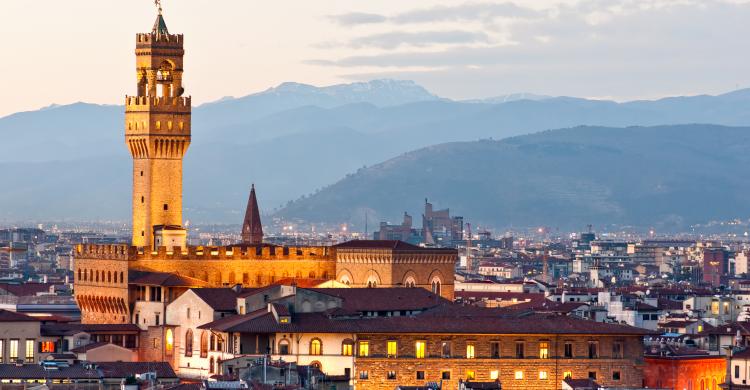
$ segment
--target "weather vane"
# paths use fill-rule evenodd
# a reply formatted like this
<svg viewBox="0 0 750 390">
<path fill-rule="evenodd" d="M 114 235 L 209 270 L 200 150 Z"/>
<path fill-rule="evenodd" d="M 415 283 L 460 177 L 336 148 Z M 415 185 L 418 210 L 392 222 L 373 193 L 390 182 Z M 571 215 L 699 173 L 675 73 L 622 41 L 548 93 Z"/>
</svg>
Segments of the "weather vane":
<svg viewBox="0 0 750 390">
<path fill-rule="evenodd" d="M 162 14 L 162 9 L 161 0 L 154 0 L 154 5 L 158 7 L 158 10 L 159 14 Z"/>
</svg>

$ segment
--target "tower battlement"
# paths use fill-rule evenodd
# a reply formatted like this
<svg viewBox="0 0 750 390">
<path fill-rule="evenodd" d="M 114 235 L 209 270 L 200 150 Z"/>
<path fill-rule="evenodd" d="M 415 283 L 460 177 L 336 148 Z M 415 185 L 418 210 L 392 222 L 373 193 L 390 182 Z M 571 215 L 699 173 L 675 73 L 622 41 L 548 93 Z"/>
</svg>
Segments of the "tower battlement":
<svg viewBox="0 0 750 390">
<path fill-rule="evenodd" d="M 157 112 L 162 111 L 173 113 L 174 112 L 189 113 L 191 110 L 191 96 L 184 97 L 182 96 L 175 97 L 163 96 L 126 96 L 126 112 L 149 112 L 153 111 Z"/>
<path fill-rule="evenodd" d="M 215 246 L 189 246 L 185 248 L 176 247 L 171 249 L 163 246 L 158 248 L 144 247 L 139 247 L 123 244 L 81 244 L 76 247 L 75 258 L 114 260 L 193 260 L 197 261 L 210 260 L 303 260 L 307 259 L 328 260 L 335 261 L 335 249 L 331 247 L 282 246 L 235 246 L 231 247 Z"/>
<path fill-rule="evenodd" d="M 137 48 L 159 47 L 170 48 L 183 48 L 184 38 L 183 34 L 163 34 L 153 32 L 149 33 L 140 33 L 136 34 Z"/>
</svg>

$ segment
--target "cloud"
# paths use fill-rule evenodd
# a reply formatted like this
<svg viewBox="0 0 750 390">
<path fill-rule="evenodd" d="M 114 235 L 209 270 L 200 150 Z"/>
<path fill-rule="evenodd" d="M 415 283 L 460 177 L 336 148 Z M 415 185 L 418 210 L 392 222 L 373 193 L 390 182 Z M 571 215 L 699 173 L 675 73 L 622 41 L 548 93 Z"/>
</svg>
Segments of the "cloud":
<svg viewBox="0 0 750 390">
<path fill-rule="evenodd" d="M 372 47 L 384 49 L 393 49 L 402 46 L 425 47 L 440 44 L 460 44 L 485 43 L 489 41 L 488 35 L 483 32 L 455 31 L 437 31 L 411 32 L 396 31 L 365 36 L 351 40 L 348 45 L 355 48 Z"/>
<path fill-rule="evenodd" d="M 386 22 L 387 18 L 385 16 L 377 14 L 353 12 L 354 13 L 349 13 L 329 16 L 328 18 L 338 24 L 345 26 L 352 26 L 366 24 L 374 24 Z"/>
<path fill-rule="evenodd" d="M 453 6 L 438 6 L 430 8 L 418 9 L 401 13 L 388 19 L 394 22 L 403 24 L 406 23 L 427 23 L 447 21 L 466 21 L 483 20 L 499 18 L 538 18 L 546 15 L 546 12 L 536 10 L 526 7 L 519 6 L 514 3 L 465 3 L 465 4 Z"/>
</svg>

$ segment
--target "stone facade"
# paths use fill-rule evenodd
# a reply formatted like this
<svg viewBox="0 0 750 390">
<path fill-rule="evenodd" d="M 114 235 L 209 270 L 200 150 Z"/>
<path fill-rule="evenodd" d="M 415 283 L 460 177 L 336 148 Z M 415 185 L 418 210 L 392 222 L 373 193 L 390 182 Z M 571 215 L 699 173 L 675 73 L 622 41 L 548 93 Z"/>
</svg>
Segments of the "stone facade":
<svg viewBox="0 0 750 390">
<path fill-rule="evenodd" d="M 726 372 L 726 357 L 722 355 L 708 355 L 699 357 L 693 356 L 646 356 L 644 371 L 644 386 L 650 388 L 685 389 L 691 390 L 717 389 L 717 385 L 725 382 Z"/>
<path fill-rule="evenodd" d="M 472 379 L 487 382 L 499 379 L 504 389 L 559 389 L 561 381 L 569 374 L 574 379 L 588 378 L 591 373 L 595 373 L 596 381 L 605 387 L 640 388 L 643 380 L 642 361 L 642 344 L 640 337 L 629 335 L 625 336 L 539 335 L 517 336 L 499 335 L 495 336 L 479 335 L 374 335 L 360 334 L 357 339 L 369 341 L 369 357 L 356 357 L 354 377 L 356 388 L 377 389 L 394 389 L 396 384 L 412 386 L 424 385 L 428 382 L 442 382 L 445 389 L 457 389 L 459 380 Z M 399 353 L 394 357 L 387 357 L 386 345 L 388 340 L 396 340 Z M 415 358 L 415 346 L 417 341 L 426 341 L 425 358 Z M 596 342 L 600 352 L 597 358 L 588 358 L 588 347 L 590 342 Z M 621 357 L 612 356 L 614 342 L 622 343 L 624 349 Z M 543 342 L 549 344 L 548 358 L 540 358 L 539 344 Z M 573 357 L 564 358 L 564 345 L 567 341 L 573 344 Z M 500 342 L 500 356 L 493 359 L 491 350 L 493 342 Z M 516 346 L 521 341 L 524 346 L 524 358 L 515 358 Z M 450 355 L 443 357 L 441 349 L 444 341 L 450 341 Z M 474 345 L 474 358 L 467 358 L 467 344 Z M 418 379 L 418 372 L 422 372 L 424 376 Z"/>
</svg>

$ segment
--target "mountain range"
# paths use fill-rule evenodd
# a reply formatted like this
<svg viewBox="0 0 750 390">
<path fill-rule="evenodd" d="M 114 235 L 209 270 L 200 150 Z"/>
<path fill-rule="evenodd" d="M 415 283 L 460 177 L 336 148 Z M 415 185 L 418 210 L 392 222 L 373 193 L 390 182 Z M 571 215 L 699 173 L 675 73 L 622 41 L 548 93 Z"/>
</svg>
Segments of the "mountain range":
<svg viewBox="0 0 750 390">
<path fill-rule="evenodd" d="M 304 210 L 306 202 L 290 202 L 303 196 L 310 200 L 343 178 L 367 171 L 366 166 L 378 164 L 418 149 L 447 143 L 508 138 L 550 129 L 584 125 L 613 127 L 705 123 L 732 126 L 750 125 L 750 89 L 714 96 L 675 97 L 652 101 L 618 102 L 525 94 L 510 94 L 488 99 L 457 101 L 441 98 L 410 81 L 380 80 L 321 88 L 289 82 L 268 90 L 239 98 L 228 98 L 193 108 L 193 141 L 185 160 L 185 217 L 197 222 L 240 222 L 250 184 L 255 182 L 264 213 L 292 216 L 294 210 Z M 123 139 L 123 107 L 79 103 L 10 115 L 0 119 L 0 168 L 6 185 L 0 195 L 0 220 L 127 220 L 130 213 L 130 163 Z M 422 194 L 416 189 L 408 198 L 418 201 L 426 196 L 445 199 L 444 204 L 469 217 L 469 212 L 439 193 Z M 373 202 L 374 215 L 392 218 L 394 211 L 377 208 Z M 488 222 L 507 223 L 507 218 L 500 216 Z M 341 218 L 353 218 L 350 210 L 342 213 Z M 408 209 L 408 205 L 393 204 L 395 209 Z M 472 188 L 460 188 L 467 193 L 470 200 Z"/>
</svg>

